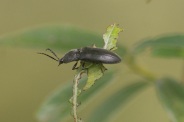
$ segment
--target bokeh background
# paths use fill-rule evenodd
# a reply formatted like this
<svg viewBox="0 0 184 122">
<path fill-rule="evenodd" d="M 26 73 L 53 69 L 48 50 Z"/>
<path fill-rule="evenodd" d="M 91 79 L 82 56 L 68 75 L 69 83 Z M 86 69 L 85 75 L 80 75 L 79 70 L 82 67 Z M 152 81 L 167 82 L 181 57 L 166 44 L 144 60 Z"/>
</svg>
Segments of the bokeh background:
<svg viewBox="0 0 184 122">
<path fill-rule="evenodd" d="M 31 0 L 0 0 L 0 37 L 2 37 L 32 28 L 41 26 L 52 25 L 72 25 L 87 30 L 93 31 L 102 35 L 110 24 L 117 23 L 124 28 L 124 32 L 120 34 L 120 38 L 119 43 L 126 45 L 131 48 L 139 41 L 145 38 L 171 33 L 184 33 L 184 12 L 184 0 L 152 0 L 149 2 L 145 0 L 94 0 L 90 1 L 82 0 Z M 37 122 L 35 115 L 42 102 L 55 88 L 62 85 L 67 81 L 71 81 L 74 74 L 74 72 L 70 70 L 73 64 L 63 65 L 58 68 L 56 62 L 50 60 L 46 58 L 41 58 L 36 53 L 38 49 L 4 47 L 0 47 L 0 122 Z M 138 94 L 122 111 L 118 113 L 115 121 L 120 122 L 170 122 L 163 108 L 156 97 L 156 94 L 153 87 L 150 87 Z M 182 66 L 181 66 L 182 60 L 150 58 L 146 53 L 140 57 L 139 61 L 147 68 L 152 70 L 156 74 L 160 76 L 167 75 L 171 75 L 177 79 L 181 77 Z M 121 85 L 127 85 L 129 80 L 122 80 L 127 78 L 127 75 L 117 78 L 120 79 L 112 84 L 112 87 L 108 91 L 116 90 L 117 87 Z M 106 89 L 103 93 L 109 94 Z M 103 96 L 97 96 L 102 100 Z M 83 116 L 85 116 L 87 109 L 85 110 Z M 63 53 L 59 53 L 60 58 Z"/>
</svg>

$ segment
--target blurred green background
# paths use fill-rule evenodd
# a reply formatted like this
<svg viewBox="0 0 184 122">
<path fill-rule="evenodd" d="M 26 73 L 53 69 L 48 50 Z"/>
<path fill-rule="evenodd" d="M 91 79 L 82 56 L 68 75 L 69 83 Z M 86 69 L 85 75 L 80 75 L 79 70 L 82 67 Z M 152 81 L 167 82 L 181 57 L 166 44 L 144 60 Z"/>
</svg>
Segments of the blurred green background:
<svg viewBox="0 0 184 122">
<path fill-rule="evenodd" d="M 183 5 L 184 1 L 180 0 L 152 0 L 148 3 L 144 0 L 95 0 L 91 1 L 81 0 L 74 1 L 68 0 L 31 0 L 27 1 L 23 0 L 0 0 L 0 38 L 12 34 L 22 31 L 28 30 L 35 27 L 51 25 L 72 25 L 87 30 L 93 31 L 102 35 L 106 31 L 106 27 L 115 22 L 124 28 L 124 32 L 120 34 L 119 41 L 120 44 L 128 45 L 130 47 L 134 46 L 140 40 L 146 38 L 169 33 L 184 33 L 184 17 L 183 13 L 184 9 Z M 0 47 L 0 122 L 36 122 L 35 115 L 38 109 L 45 98 L 47 96 L 55 89 L 68 81 L 72 81 L 75 72 L 71 70 L 73 63 L 57 67 L 57 63 L 49 59 L 41 57 L 35 53 L 39 51 L 44 51 L 44 49 L 33 49 L 5 47 Z M 153 87 L 150 87 L 141 92 L 120 112 L 116 116 L 116 122 L 170 122 L 163 108 L 156 97 L 156 94 Z M 156 74 L 160 76 L 167 75 L 171 75 L 177 79 L 181 78 L 182 65 L 181 67 L 182 60 L 168 59 L 152 58 L 145 54 L 139 58 L 139 63 L 152 70 Z M 104 90 L 102 94 L 97 96 L 97 100 L 101 101 L 110 93 L 120 86 L 129 84 L 131 74 L 127 73 L 126 75 L 119 75 L 119 76 L 112 85 L 110 89 Z M 95 102 L 80 114 L 84 117 L 88 115 L 87 111 L 92 109 L 95 105 Z M 60 57 L 64 54 L 58 52 Z M 113 66 L 106 66 L 109 69 Z M 136 79 L 133 76 L 132 79 Z"/>
</svg>

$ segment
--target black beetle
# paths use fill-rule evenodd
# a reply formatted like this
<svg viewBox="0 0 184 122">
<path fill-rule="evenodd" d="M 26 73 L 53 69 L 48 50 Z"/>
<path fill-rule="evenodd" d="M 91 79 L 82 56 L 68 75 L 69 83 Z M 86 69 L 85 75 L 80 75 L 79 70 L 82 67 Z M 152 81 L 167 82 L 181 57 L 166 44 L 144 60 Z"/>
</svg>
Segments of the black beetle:
<svg viewBox="0 0 184 122">
<path fill-rule="evenodd" d="M 73 61 L 77 61 L 74 65 L 72 69 L 76 69 L 77 64 L 79 60 L 93 63 L 98 63 L 109 64 L 113 64 L 121 62 L 121 58 L 119 56 L 112 52 L 108 50 L 102 48 L 86 47 L 82 47 L 84 48 L 74 49 L 65 54 L 61 59 L 59 58 L 58 57 L 51 49 L 45 49 L 48 50 L 57 58 L 55 58 L 47 54 L 43 53 L 39 53 L 37 54 L 42 54 L 47 56 L 59 62 L 59 65 L 63 63 L 68 63 Z"/>
</svg>

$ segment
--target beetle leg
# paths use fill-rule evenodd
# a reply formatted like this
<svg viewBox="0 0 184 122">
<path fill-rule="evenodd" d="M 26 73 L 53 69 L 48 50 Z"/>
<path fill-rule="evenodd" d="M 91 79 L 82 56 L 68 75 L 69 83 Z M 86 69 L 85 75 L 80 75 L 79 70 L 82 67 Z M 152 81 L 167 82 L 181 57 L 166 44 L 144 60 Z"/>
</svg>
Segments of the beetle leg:
<svg viewBox="0 0 184 122">
<path fill-rule="evenodd" d="M 80 63 L 81 63 L 82 70 L 84 70 L 88 68 L 89 67 L 85 67 L 85 62 L 81 61 Z"/>
<path fill-rule="evenodd" d="M 111 51 L 112 50 L 116 48 L 114 47 L 113 47 L 109 50 Z"/>
<path fill-rule="evenodd" d="M 105 66 L 105 69 L 103 70 L 108 70 Z"/>
<path fill-rule="evenodd" d="M 78 69 L 78 66 L 76 69 L 76 67 L 78 63 L 78 61 L 73 65 L 72 70 Z"/>
<path fill-rule="evenodd" d="M 85 66 L 85 62 L 82 62 L 82 68 L 83 70 L 86 69 Z"/>
<path fill-rule="evenodd" d="M 102 73 L 104 74 L 104 71 L 108 70 L 105 66 L 104 68 L 106 69 L 100 68 Z"/>
</svg>

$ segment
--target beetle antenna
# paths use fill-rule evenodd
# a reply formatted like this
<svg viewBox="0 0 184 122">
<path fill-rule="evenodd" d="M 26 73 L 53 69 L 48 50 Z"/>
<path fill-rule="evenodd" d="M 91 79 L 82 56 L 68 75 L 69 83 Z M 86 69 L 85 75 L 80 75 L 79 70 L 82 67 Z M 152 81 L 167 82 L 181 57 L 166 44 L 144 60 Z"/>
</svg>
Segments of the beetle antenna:
<svg viewBox="0 0 184 122">
<path fill-rule="evenodd" d="M 55 52 L 48 48 L 47 47 L 46 51 L 50 51 L 59 61 L 59 59 Z"/>
<path fill-rule="evenodd" d="M 47 56 L 56 61 L 60 60 L 59 59 L 55 59 L 55 58 L 47 54 L 43 53 L 37 53 L 40 54 Z"/>
</svg>

